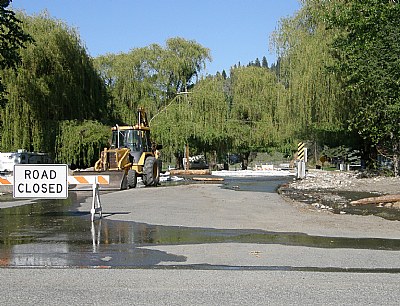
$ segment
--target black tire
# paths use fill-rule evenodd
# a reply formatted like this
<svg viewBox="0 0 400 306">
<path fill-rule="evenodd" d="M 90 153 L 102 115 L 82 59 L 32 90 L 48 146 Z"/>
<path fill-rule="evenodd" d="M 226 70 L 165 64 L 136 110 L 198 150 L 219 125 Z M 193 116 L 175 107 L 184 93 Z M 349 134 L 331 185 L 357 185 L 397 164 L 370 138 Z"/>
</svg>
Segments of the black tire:
<svg viewBox="0 0 400 306">
<path fill-rule="evenodd" d="M 157 161 L 155 157 L 149 156 L 151 157 L 146 158 L 145 163 L 143 169 L 143 182 L 145 186 L 156 186 L 160 183 L 159 182 L 160 173 Z"/>
<path fill-rule="evenodd" d="M 127 176 L 124 174 L 120 184 L 120 189 L 122 190 L 126 190 L 128 187 L 127 180 Z"/>
<path fill-rule="evenodd" d="M 135 170 L 129 169 L 127 175 L 127 182 L 128 188 L 135 188 L 137 184 L 137 174 Z"/>
</svg>

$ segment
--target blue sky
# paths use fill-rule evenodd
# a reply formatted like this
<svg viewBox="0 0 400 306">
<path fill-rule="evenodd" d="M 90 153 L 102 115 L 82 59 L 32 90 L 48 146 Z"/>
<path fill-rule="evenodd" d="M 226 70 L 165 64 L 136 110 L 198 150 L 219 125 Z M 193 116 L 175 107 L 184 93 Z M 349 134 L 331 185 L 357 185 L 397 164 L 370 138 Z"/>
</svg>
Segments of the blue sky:
<svg viewBox="0 0 400 306">
<path fill-rule="evenodd" d="M 173 37 L 181 37 L 189 40 L 193 40 L 210 49 L 213 61 L 207 64 L 206 73 L 213 74 L 224 69 L 229 72 L 230 67 L 239 62 L 244 65 L 257 58 L 261 60 L 264 55 L 270 64 L 276 61 L 275 55 L 269 51 L 269 38 L 272 32 L 277 28 L 279 20 L 284 17 L 293 16 L 300 7 L 299 0 L 171 0 L 107 0 L 13 0 L 12 7 L 31 15 L 47 10 L 51 17 L 62 20 L 68 25 L 77 29 L 90 55 L 94 57 L 108 53 L 114 53 L 127 52 L 134 48 L 143 47 L 155 43 L 164 46 L 167 39 Z"/>
</svg>

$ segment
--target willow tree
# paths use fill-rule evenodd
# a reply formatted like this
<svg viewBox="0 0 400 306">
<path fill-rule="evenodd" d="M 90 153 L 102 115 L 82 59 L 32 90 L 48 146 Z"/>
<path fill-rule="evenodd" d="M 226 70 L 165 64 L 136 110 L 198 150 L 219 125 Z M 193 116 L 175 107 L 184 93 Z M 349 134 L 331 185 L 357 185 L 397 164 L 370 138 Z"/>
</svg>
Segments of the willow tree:
<svg viewBox="0 0 400 306">
<path fill-rule="evenodd" d="M 110 54 L 96 58 L 95 63 L 107 86 L 110 95 L 115 117 L 126 123 L 132 123 L 135 117 L 137 106 L 145 107 L 151 118 L 170 103 L 177 93 L 185 91 L 194 84 L 195 78 L 205 66 L 206 61 L 210 59 L 209 50 L 194 41 L 190 41 L 180 38 L 171 38 L 166 41 L 165 48 L 157 44 L 152 44 L 146 47 L 133 49 L 129 52 L 116 55 Z"/>
<path fill-rule="evenodd" d="M 32 38 L 27 34 L 23 30 L 21 26 L 21 21 L 16 17 L 15 12 L 7 9 L 12 0 L 6 0 L 0 2 L 0 70 L 8 68 L 14 68 L 21 62 L 21 57 L 19 53 L 19 49 L 24 47 L 27 42 L 31 42 Z M 5 88 L 0 77 L 0 105 L 4 105 L 6 101 L 4 98 Z"/>
<path fill-rule="evenodd" d="M 202 46 L 195 41 L 191 40 L 186 40 L 177 36 L 176 38 L 171 38 L 166 41 L 166 46 L 165 51 L 161 60 L 159 63 L 158 69 L 167 94 L 167 99 L 173 98 L 176 93 L 185 91 L 193 85 L 198 75 L 206 67 L 206 62 L 211 60 L 210 50 Z"/>
<path fill-rule="evenodd" d="M 218 77 L 208 77 L 199 81 L 191 91 L 179 94 L 163 109 L 153 118 L 152 123 L 154 134 L 164 145 L 164 153 L 168 156 L 174 156 L 178 159 L 182 157 L 185 145 L 189 145 L 190 149 L 190 154 L 196 154 L 212 152 L 215 157 L 221 158 L 228 150 L 232 141 L 227 128 L 227 122 L 229 110 L 229 104 L 224 89 L 225 80 L 220 76 Z"/>
<path fill-rule="evenodd" d="M 229 98 L 226 91 L 226 87 L 227 81 L 221 76 L 208 77 L 199 81 L 195 86 L 192 91 L 191 99 L 192 103 L 191 110 L 193 120 L 191 124 L 194 126 L 193 143 L 201 152 L 215 152 L 218 158 L 222 158 L 232 147 L 233 138 L 237 137 L 230 133 L 228 125 L 230 105 Z"/>
<path fill-rule="evenodd" d="M 59 123 L 65 120 L 76 120 L 77 125 L 83 120 L 94 120 L 102 118 L 107 111 L 104 86 L 93 66 L 91 59 L 88 55 L 76 31 L 60 21 L 51 18 L 45 14 L 33 17 L 20 14 L 24 30 L 32 36 L 35 42 L 20 50 L 21 62 L 16 72 L 10 69 L 3 69 L 0 73 L 7 87 L 8 92 L 7 96 L 8 102 L 1 111 L 2 124 L 1 129 L 1 150 L 14 150 L 22 148 L 32 151 L 44 151 L 54 154 Z"/>
<path fill-rule="evenodd" d="M 243 155 L 243 167 L 246 168 L 248 159 L 250 152 L 259 151 L 267 151 L 269 147 L 275 146 L 283 136 L 279 130 L 279 121 L 280 107 L 278 104 L 278 87 L 276 77 L 269 69 L 253 66 L 236 68 L 231 71 L 232 93 L 231 109 L 229 115 L 229 126 L 228 128 L 233 140 L 233 150 Z"/>
<path fill-rule="evenodd" d="M 279 66 L 279 81 L 286 87 L 286 94 L 279 96 L 280 104 L 285 104 L 286 121 L 292 130 L 292 142 L 299 140 L 312 140 L 318 142 L 327 141 L 332 134 L 344 134 L 349 111 L 349 107 L 345 103 L 341 93 L 341 87 L 335 74 L 329 69 L 333 64 L 333 58 L 330 52 L 331 45 L 337 32 L 333 29 L 327 30 L 326 11 L 333 9 L 335 1 L 311 0 L 305 0 L 302 7 L 294 17 L 282 19 L 278 30 L 274 33 L 272 41 L 280 59 Z"/>
<path fill-rule="evenodd" d="M 109 121 L 115 120 L 117 123 L 132 124 L 136 123 L 136 114 L 138 106 L 145 107 L 150 114 L 157 109 L 158 100 L 161 94 L 156 82 L 157 76 L 154 75 L 154 70 L 150 65 L 154 53 L 150 52 L 147 48 L 132 49 L 129 53 L 122 53 L 117 55 L 109 54 L 95 58 L 95 64 L 107 88 L 109 96 L 109 106 L 112 111 L 108 116 Z"/>
<path fill-rule="evenodd" d="M 106 145 L 108 140 L 110 137 L 110 128 L 98 121 L 92 120 L 85 120 L 81 121 L 73 120 L 64 120 L 59 122 L 58 127 L 58 133 L 56 139 L 56 150 L 55 154 L 58 161 L 69 164 L 71 168 L 93 166 L 99 157 L 99 151 Z"/>
</svg>

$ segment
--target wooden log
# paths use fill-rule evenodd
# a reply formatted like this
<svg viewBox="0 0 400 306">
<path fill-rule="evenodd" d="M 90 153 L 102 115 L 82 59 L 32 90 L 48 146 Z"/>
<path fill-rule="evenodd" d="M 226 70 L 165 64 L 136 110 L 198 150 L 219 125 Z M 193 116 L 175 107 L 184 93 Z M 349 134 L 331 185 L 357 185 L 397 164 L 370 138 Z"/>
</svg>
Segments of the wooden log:
<svg viewBox="0 0 400 306">
<path fill-rule="evenodd" d="M 193 177 L 192 180 L 199 181 L 224 181 L 224 178 L 218 177 Z"/>
<path fill-rule="evenodd" d="M 211 175 L 211 171 L 209 169 L 206 169 L 202 170 L 170 170 L 170 175 Z"/>
<path fill-rule="evenodd" d="M 400 201 L 400 194 L 392 194 L 390 195 L 384 195 L 382 196 L 365 198 L 353 201 L 350 202 L 351 205 L 363 205 L 374 204 L 387 203 L 396 202 Z"/>
</svg>

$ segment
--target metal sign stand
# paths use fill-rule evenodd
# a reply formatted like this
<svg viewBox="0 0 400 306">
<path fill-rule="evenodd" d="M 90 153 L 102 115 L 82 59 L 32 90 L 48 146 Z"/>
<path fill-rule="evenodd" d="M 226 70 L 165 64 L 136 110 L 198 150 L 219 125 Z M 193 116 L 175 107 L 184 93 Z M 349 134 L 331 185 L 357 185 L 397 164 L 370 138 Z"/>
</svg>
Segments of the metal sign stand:
<svg viewBox="0 0 400 306">
<path fill-rule="evenodd" d="M 100 184 L 105 185 L 109 184 L 109 175 L 91 175 L 87 176 L 84 175 L 80 176 L 68 176 L 68 183 L 70 184 L 87 185 L 92 184 L 92 203 L 90 212 L 91 214 L 91 221 L 93 222 L 97 213 L 98 213 L 101 220 L 102 216 L 102 207 L 100 199 L 99 186 Z"/>
<path fill-rule="evenodd" d="M 95 216 L 96 215 L 94 214 L 99 213 L 99 217 L 101 220 L 102 216 L 102 208 L 99 193 L 99 185 L 98 180 L 96 175 L 93 185 L 92 183 L 93 194 L 92 198 L 91 215 L 91 220 L 93 223 Z"/>
</svg>

